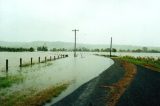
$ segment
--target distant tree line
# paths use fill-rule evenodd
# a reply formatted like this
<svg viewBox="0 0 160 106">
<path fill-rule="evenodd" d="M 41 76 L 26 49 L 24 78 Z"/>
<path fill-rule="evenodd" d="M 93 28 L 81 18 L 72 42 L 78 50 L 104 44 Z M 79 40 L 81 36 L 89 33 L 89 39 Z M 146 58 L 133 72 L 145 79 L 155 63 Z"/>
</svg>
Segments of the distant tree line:
<svg viewBox="0 0 160 106">
<path fill-rule="evenodd" d="M 133 50 L 127 49 L 129 50 L 124 50 L 120 49 L 119 52 L 129 52 L 142 53 L 160 53 L 160 51 L 158 50 L 148 50 L 148 48 L 146 47 L 141 48 L 143 49 L 137 49 Z"/>
<path fill-rule="evenodd" d="M 34 48 L 33 47 L 27 48 L 21 48 L 23 47 L 19 48 L 8 47 L 4 47 L 0 46 L 0 50 L 1 52 L 5 51 L 10 52 L 21 52 L 26 51 L 33 52 L 34 50 Z"/>
<path fill-rule="evenodd" d="M 49 51 L 69 51 L 67 49 L 63 48 L 54 48 Z"/>
<path fill-rule="evenodd" d="M 143 49 L 139 49 L 131 50 L 130 49 L 124 50 L 122 49 L 118 50 L 114 48 L 112 48 L 112 52 L 128 52 L 143 53 L 160 53 L 160 51 L 156 50 L 148 50 L 148 48 L 146 47 L 141 48 Z M 93 49 L 89 49 L 84 47 L 80 48 L 77 48 L 76 51 L 83 52 L 110 52 L 110 48 L 100 48 L 102 49 L 97 48 Z M 54 48 L 49 51 L 74 51 L 74 49 L 70 49 L 60 48 Z"/>
<path fill-rule="evenodd" d="M 139 49 L 131 50 L 130 49 L 124 50 L 122 49 L 118 50 L 114 48 L 112 48 L 112 52 L 118 52 L 116 51 L 121 52 L 129 52 L 144 53 L 160 53 L 160 51 L 156 50 L 148 50 L 148 48 L 146 47 L 141 48 L 143 49 Z M 32 47 L 28 48 L 22 48 L 21 46 L 21 48 L 5 47 L 0 46 L 0 52 L 4 51 L 13 52 L 20 52 L 27 51 L 32 52 L 36 50 Z M 100 48 L 102 49 L 97 48 L 93 49 L 89 49 L 84 47 L 80 47 L 76 49 L 76 51 L 83 52 L 110 52 L 110 48 Z M 58 48 L 53 48 L 49 50 L 47 46 L 39 46 L 38 48 L 37 46 L 37 51 L 54 51 L 52 52 L 61 51 L 70 51 L 68 52 L 74 51 L 74 49 Z"/>
<path fill-rule="evenodd" d="M 102 49 L 97 48 L 93 49 L 89 49 L 84 47 L 80 48 L 77 48 L 76 51 L 83 52 L 110 52 L 110 48 Z M 58 48 L 54 48 L 49 51 L 74 51 L 74 49 L 68 49 L 62 48 L 56 49 Z M 114 48 L 113 47 L 112 52 L 116 52 L 118 51 Z"/>
<path fill-rule="evenodd" d="M 100 49 L 96 48 L 98 49 L 93 49 L 90 51 L 95 52 L 110 52 L 110 48 L 102 49 Z M 112 49 L 111 51 L 113 52 L 117 52 L 117 49 L 113 48 Z"/>
</svg>

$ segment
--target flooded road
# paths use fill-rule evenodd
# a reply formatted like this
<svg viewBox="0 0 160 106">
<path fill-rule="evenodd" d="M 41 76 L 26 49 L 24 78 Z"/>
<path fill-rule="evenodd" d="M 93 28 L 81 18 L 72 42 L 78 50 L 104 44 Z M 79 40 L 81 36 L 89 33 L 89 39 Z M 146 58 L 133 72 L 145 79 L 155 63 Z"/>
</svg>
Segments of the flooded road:
<svg viewBox="0 0 160 106">
<path fill-rule="evenodd" d="M 70 60 L 70 65 L 68 70 L 66 70 L 66 75 L 64 76 L 72 77 L 73 82 L 72 83 L 65 92 L 63 92 L 60 96 L 55 99 L 50 103 L 46 104 L 46 106 L 50 106 L 50 105 L 55 103 L 60 100 L 66 96 L 71 93 L 83 84 L 96 77 L 101 73 L 108 68 L 114 63 L 111 59 L 102 57 L 100 57 L 92 55 L 86 55 L 82 58 L 80 57 L 72 58 L 68 59 Z M 66 67 L 67 69 L 67 66 Z"/>
<path fill-rule="evenodd" d="M 68 58 L 63 58 L 58 60 L 52 61 L 46 63 L 40 64 L 35 65 L 31 67 L 31 66 L 20 69 L 19 69 L 15 67 L 18 62 L 12 63 L 14 64 L 12 69 L 15 69 L 13 70 L 9 70 L 8 76 L 13 74 L 19 76 L 23 76 L 24 79 L 19 83 L 13 84 L 12 86 L 0 90 L 0 95 L 4 94 L 3 95 L 3 96 L 12 94 L 19 91 L 24 91 L 28 93 L 28 94 L 35 93 L 42 90 L 50 87 L 59 84 L 59 83 L 70 82 L 70 83 L 69 87 L 56 98 L 49 103 L 50 104 L 46 104 L 47 106 L 56 102 L 60 100 L 75 90 L 83 84 L 96 77 L 97 76 L 109 67 L 114 63 L 111 59 L 92 55 L 87 53 L 79 54 L 79 56 L 75 58 L 74 58 L 72 53 L 70 53 Z M 19 55 L 16 56 L 18 57 L 11 57 L 10 55 L 10 58 L 16 58 L 18 61 Z M 52 54 L 50 53 L 49 52 L 48 56 Z M 35 56 L 39 56 L 37 55 L 35 54 Z"/>
</svg>

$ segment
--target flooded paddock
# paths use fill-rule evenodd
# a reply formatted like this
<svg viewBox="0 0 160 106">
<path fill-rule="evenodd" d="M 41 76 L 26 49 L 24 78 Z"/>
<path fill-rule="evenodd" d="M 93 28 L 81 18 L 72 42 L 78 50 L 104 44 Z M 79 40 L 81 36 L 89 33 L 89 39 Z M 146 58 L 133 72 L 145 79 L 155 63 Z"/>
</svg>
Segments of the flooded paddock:
<svg viewBox="0 0 160 106">
<path fill-rule="evenodd" d="M 4 97 L 8 95 L 11 95 L 17 92 L 24 93 L 26 94 L 24 95 L 30 95 L 48 88 L 52 86 L 56 86 L 58 84 L 65 83 L 69 83 L 69 84 L 68 88 L 57 97 L 52 100 L 51 102 L 52 104 L 60 100 L 75 90 L 83 84 L 96 77 L 97 76 L 109 67 L 114 63 L 111 59 L 98 56 L 95 56 L 90 53 L 78 53 L 78 55 L 75 59 L 73 56 L 73 53 L 68 53 L 70 57 L 55 60 L 40 64 L 34 64 L 36 65 L 20 68 L 18 66 L 19 62 L 19 58 L 23 58 L 23 60 L 27 61 L 25 62 L 30 61 L 30 57 L 33 57 L 33 61 L 38 61 L 39 56 L 43 57 L 48 56 L 46 57 L 52 56 L 56 56 L 60 53 L 48 52 L 37 52 L 29 53 L 31 52 L 14 53 L 2 52 L 0 56 L 0 60 L 6 61 L 5 60 L 7 57 L 9 61 L 9 69 L 7 74 L 3 70 L 0 72 L 1 76 L 19 76 L 23 78 L 20 82 L 12 84 L 13 85 L 5 88 L 1 88 L 0 93 Z M 3 69 L 3 64 L 5 67 L 5 64 L 1 62 L 1 69 Z M 50 104 L 45 104 L 48 105 Z"/>
</svg>

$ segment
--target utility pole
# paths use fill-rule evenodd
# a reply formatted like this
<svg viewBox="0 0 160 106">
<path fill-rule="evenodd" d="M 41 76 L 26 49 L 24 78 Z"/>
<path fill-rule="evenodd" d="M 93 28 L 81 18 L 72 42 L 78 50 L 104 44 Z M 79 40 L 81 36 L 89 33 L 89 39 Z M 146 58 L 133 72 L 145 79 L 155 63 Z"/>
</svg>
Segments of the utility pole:
<svg viewBox="0 0 160 106">
<path fill-rule="evenodd" d="M 111 38 L 110 49 L 110 58 L 112 54 L 111 55 L 112 51 L 112 36 Z"/>
<path fill-rule="evenodd" d="M 74 52 L 74 57 L 76 57 L 76 32 L 80 30 L 75 29 L 73 30 L 71 30 L 75 32 L 75 39 Z"/>
</svg>

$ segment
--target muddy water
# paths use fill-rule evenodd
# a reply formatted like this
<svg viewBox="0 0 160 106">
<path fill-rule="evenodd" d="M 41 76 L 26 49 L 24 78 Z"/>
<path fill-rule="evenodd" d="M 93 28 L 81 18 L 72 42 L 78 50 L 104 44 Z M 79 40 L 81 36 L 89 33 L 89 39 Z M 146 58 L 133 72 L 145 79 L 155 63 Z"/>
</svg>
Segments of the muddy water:
<svg viewBox="0 0 160 106">
<path fill-rule="evenodd" d="M 54 103 L 60 100 L 75 90 L 80 86 L 86 82 L 92 79 L 97 76 L 114 63 L 111 59 L 92 55 L 87 53 L 80 53 L 79 52 L 78 57 L 74 58 L 72 53 L 69 53 L 69 57 L 49 62 L 48 63 L 38 64 L 31 67 L 27 67 L 20 69 L 17 66 L 20 57 L 24 58 L 24 59 L 29 61 L 30 57 L 37 58 L 38 58 L 38 56 L 44 57 L 45 56 L 56 55 L 59 53 L 53 53 L 49 52 L 43 53 L 39 53 L 34 52 L 36 53 L 23 53 L 25 54 L 17 53 L 12 53 L 2 54 L 6 56 L 2 56 L 1 54 L 0 59 L 4 61 L 7 57 L 10 61 L 10 67 L 8 75 L 12 75 L 12 74 L 25 77 L 24 78 L 24 79 L 21 83 L 15 84 L 14 84 L 10 87 L 2 89 L 1 88 L 0 94 L 7 95 L 9 95 L 15 92 L 22 91 L 28 92 L 35 91 L 37 92 L 54 85 L 65 82 L 70 82 L 70 86 L 60 95 L 56 98 L 50 103 L 45 105 L 49 105 Z M 4 72 L 1 72 L 0 75 L 4 74 Z"/>
</svg>

